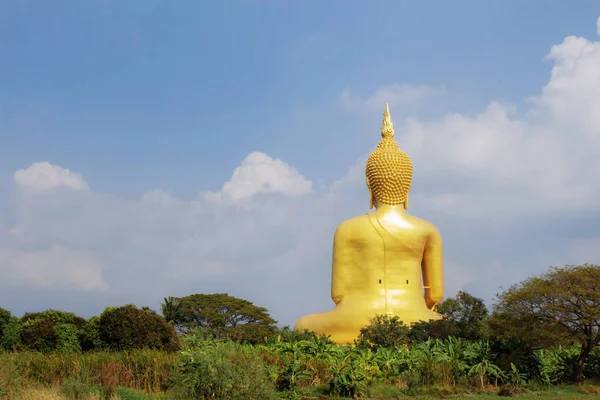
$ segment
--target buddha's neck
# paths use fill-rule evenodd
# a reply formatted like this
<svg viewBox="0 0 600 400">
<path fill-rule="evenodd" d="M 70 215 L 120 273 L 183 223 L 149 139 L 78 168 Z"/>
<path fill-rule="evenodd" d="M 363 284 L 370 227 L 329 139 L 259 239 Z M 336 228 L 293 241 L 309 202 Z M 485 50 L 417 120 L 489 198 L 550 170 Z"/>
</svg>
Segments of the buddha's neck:
<svg viewBox="0 0 600 400">
<path fill-rule="evenodd" d="M 396 205 L 391 205 L 375 202 L 374 206 L 375 206 L 377 214 L 378 213 L 383 213 L 394 212 L 400 214 L 405 214 L 406 212 L 405 207 L 404 209 L 404 204 Z"/>
</svg>

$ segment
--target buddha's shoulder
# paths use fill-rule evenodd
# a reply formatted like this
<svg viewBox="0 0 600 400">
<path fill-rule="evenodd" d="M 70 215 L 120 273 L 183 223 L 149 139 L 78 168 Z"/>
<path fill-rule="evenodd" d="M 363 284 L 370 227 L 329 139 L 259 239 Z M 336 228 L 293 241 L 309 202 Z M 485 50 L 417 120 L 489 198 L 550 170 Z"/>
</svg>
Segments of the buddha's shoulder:
<svg viewBox="0 0 600 400">
<path fill-rule="evenodd" d="M 431 222 L 421 218 L 412 215 L 408 217 L 412 224 L 418 227 L 424 231 L 428 233 L 438 234 L 439 232 L 437 227 L 432 223 Z"/>
<path fill-rule="evenodd" d="M 346 220 L 339 224 L 336 230 L 336 234 L 347 234 L 352 233 L 357 231 L 357 229 L 361 229 L 366 226 L 371 224 L 368 214 L 363 214 L 365 215 L 360 215 Z"/>
</svg>

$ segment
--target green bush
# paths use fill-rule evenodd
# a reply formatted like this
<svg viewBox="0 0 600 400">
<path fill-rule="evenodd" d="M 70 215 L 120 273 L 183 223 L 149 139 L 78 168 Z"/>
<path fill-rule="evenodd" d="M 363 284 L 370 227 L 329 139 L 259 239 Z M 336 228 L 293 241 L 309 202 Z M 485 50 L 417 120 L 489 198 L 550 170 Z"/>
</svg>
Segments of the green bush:
<svg viewBox="0 0 600 400">
<path fill-rule="evenodd" d="M 97 322 L 98 326 L 98 337 L 108 348 L 116 351 L 147 348 L 151 349 L 168 350 L 174 350 L 178 348 L 177 341 L 177 337 L 173 327 L 161 316 L 147 312 L 132 305 L 109 309 L 104 311 Z"/>
<path fill-rule="evenodd" d="M 81 351 L 81 347 L 79 335 L 80 330 L 75 325 L 64 323 L 57 323 L 54 327 L 57 337 L 57 347 L 58 351 L 63 352 L 77 352 Z"/>
<path fill-rule="evenodd" d="M 178 372 L 175 384 L 185 398 L 202 399 L 248 399 L 252 398 L 263 399 L 278 398 L 275 393 L 274 384 L 268 374 L 263 360 L 254 348 L 233 342 L 208 342 L 200 347 L 182 352 L 182 361 L 177 364 Z"/>
<path fill-rule="evenodd" d="M 41 316 L 42 317 L 33 318 L 24 320 L 21 335 L 21 342 L 25 349 L 34 351 L 47 352 L 57 349 L 58 337 L 54 328 L 54 322 L 49 318 Z"/>
<path fill-rule="evenodd" d="M 22 325 L 20 319 L 16 317 L 11 316 L 8 321 L 5 325 L 2 334 L 0 337 L 0 349 L 11 351 L 17 349 L 20 343 L 20 338 L 22 329 Z"/>
<path fill-rule="evenodd" d="M 97 350 L 101 350 L 106 348 L 106 344 L 102 341 L 100 337 L 99 326 L 100 316 L 92 316 L 82 328 L 79 332 L 79 339 L 81 347 L 83 351 Z"/>
<path fill-rule="evenodd" d="M 378 315 L 370 320 L 370 324 L 360 330 L 360 334 L 357 340 L 357 345 L 360 347 L 369 348 L 375 350 L 380 347 L 392 347 L 400 345 L 407 345 L 410 341 L 409 337 L 410 329 L 398 316 Z"/>
<path fill-rule="evenodd" d="M 42 312 L 28 313 L 24 314 L 22 318 L 22 322 L 44 318 L 52 320 L 55 324 L 60 323 L 71 324 L 77 327 L 77 328 L 81 328 L 85 325 L 86 321 L 85 319 L 72 313 L 53 309 L 49 309 Z"/>
<path fill-rule="evenodd" d="M 7 309 L 0 308 L 0 337 L 2 336 L 3 330 L 5 326 L 9 321 L 11 317 L 11 315 L 10 311 L 6 310 Z"/>
<path fill-rule="evenodd" d="M 21 343 L 24 349 L 34 351 L 47 352 L 57 350 L 65 352 L 82 350 L 79 339 L 81 328 L 85 326 L 86 320 L 72 313 L 50 309 L 42 312 L 31 313 L 27 313 L 21 318 L 22 328 L 20 338 Z"/>
</svg>

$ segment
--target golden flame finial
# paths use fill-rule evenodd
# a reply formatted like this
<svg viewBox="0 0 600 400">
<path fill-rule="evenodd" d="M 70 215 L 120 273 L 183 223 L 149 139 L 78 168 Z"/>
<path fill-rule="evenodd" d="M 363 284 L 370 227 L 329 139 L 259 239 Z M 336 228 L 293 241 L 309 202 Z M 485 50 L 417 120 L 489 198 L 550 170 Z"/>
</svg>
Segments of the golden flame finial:
<svg viewBox="0 0 600 400">
<path fill-rule="evenodd" d="M 389 110 L 389 106 L 386 102 L 386 106 L 381 130 L 381 136 L 384 138 L 390 138 L 394 136 L 394 129 Z"/>
</svg>

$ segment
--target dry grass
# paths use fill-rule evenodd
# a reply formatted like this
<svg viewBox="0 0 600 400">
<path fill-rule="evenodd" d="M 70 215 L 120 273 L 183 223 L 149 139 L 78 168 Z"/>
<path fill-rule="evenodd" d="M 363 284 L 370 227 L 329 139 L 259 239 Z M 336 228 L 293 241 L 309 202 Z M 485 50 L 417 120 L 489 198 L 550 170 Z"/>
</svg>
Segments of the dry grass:
<svg viewBox="0 0 600 400">
<path fill-rule="evenodd" d="M 173 370 L 171 365 L 179 359 L 177 354 L 148 350 L 140 350 L 131 352 L 111 353 L 105 352 L 77 354 L 46 354 L 30 352 L 14 353 L 0 353 L 0 382 L 9 394 L 14 387 L 24 387 L 29 382 L 47 387 L 57 387 L 67 380 L 76 380 L 103 387 L 125 387 L 149 393 L 157 393 L 164 392 L 170 386 Z"/>
<path fill-rule="evenodd" d="M 57 389 L 28 388 L 24 388 L 20 393 L 6 398 L 12 400 L 68 400 L 68 398 L 60 393 Z M 100 397 L 97 395 L 89 395 L 81 400 L 100 400 Z M 120 400 L 119 396 L 113 395 L 110 400 Z"/>
</svg>

